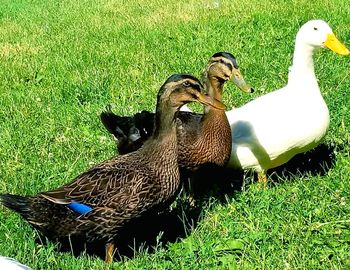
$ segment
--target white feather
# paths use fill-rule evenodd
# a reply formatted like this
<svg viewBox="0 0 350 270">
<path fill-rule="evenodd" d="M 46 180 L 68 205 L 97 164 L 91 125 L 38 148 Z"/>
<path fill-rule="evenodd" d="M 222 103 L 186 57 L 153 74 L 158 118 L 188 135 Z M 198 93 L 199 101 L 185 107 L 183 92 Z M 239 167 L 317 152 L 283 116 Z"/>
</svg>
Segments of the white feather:
<svg viewBox="0 0 350 270">
<path fill-rule="evenodd" d="M 0 269 L 5 270 L 33 270 L 27 266 L 26 266 L 11 258 L 7 257 L 0 256 Z"/>
</svg>

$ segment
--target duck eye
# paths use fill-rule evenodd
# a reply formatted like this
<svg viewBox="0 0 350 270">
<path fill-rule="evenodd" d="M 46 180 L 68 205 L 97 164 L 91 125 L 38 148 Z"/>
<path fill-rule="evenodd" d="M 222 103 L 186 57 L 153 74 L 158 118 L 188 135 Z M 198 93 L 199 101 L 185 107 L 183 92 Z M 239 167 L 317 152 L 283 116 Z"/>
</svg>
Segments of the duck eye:
<svg viewBox="0 0 350 270">
<path fill-rule="evenodd" d="M 189 87 L 191 84 L 187 81 L 186 81 L 181 84 L 185 87 Z"/>
<path fill-rule="evenodd" d="M 316 27 L 312 28 L 316 31 L 319 29 Z"/>
</svg>

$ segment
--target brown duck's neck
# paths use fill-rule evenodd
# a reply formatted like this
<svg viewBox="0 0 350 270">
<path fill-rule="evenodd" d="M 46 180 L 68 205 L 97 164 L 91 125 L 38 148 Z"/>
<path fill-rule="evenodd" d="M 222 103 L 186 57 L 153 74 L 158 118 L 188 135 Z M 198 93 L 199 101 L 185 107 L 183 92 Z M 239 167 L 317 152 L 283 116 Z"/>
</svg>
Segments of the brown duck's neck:
<svg viewBox="0 0 350 270">
<path fill-rule="evenodd" d="M 155 157 L 151 159 L 164 162 L 166 160 L 170 161 L 173 159 L 177 160 L 177 148 L 176 125 L 176 120 L 175 116 L 178 109 L 171 107 L 167 106 L 166 104 L 160 103 L 157 107 L 155 118 L 154 128 L 153 133 L 150 139 L 145 142 L 145 147 L 143 147 L 143 152 L 146 152 L 146 155 Z"/>
<path fill-rule="evenodd" d="M 206 84 L 207 93 L 210 97 L 214 98 L 220 101 L 222 101 L 222 95 L 224 83 L 225 81 L 213 76 L 214 77 L 209 77 L 206 81 L 205 86 Z"/>
<path fill-rule="evenodd" d="M 164 191 L 162 195 L 166 198 L 174 195 L 180 184 L 179 172 L 177 158 L 178 160 L 178 151 L 176 131 L 176 115 L 177 109 L 172 107 L 170 109 L 162 104 L 157 107 L 155 118 L 155 125 L 152 137 L 146 142 L 143 148 L 143 154 L 149 157 L 148 163 L 150 167 L 154 168 L 155 172 L 159 175 L 159 180 Z"/>
<path fill-rule="evenodd" d="M 206 81 L 205 83 L 207 91 L 207 93 L 210 97 L 214 98 L 219 101 L 222 101 L 222 97 L 224 82 L 226 81 L 221 80 L 216 77 L 211 77 L 209 76 Z M 212 107 L 207 105 L 206 107 L 205 105 L 205 113 L 207 113 L 212 110 L 218 111 L 222 111 L 220 110 L 218 110 Z"/>
<path fill-rule="evenodd" d="M 224 110 L 214 109 L 216 108 L 208 107 L 210 108 L 206 108 L 206 111 L 203 116 L 202 121 L 202 132 L 208 133 L 210 134 L 214 133 L 218 130 L 226 129 L 230 129 L 230 126 L 226 115 Z"/>
<path fill-rule="evenodd" d="M 154 129 L 153 132 L 152 139 L 157 141 L 168 140 L 168 138 L 171 138 L 175 136 L 175 140 L 176 138 L 176 117 L 177 109 L 172 107 L 170 107 L 165 104 L 162 103 L 157 106 L 155 117 Z"/>
</svg>

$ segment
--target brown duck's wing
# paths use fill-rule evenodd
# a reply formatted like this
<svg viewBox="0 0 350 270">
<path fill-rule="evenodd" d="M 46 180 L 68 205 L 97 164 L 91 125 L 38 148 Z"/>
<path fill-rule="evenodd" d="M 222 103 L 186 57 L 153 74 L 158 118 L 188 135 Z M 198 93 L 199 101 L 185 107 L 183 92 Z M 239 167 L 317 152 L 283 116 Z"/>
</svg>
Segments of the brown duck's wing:
<svg viewBox="0 0 350 270">
<path fill-rule="evenodd" d="M 120 228 L 122 228 L 125 223 L 132 218 L 130 214 L 132 211 L 125 212 L 115 209 L 108 207 L 97 207 L 92 211 L 78 218 L 73 226 L 71 227 L 69 232 L 64 234 L 70 235 L 69 234 L 73 235 L 75 234 L 79 235 L 84 234 L 84 235 L 88 241 L 102 240 L 105 237 L 107 241 L 115 236 Z"/>
<path fill-rule="evenodd" d="M 123 198 L 116 196 L 118 194 L 127 194 L 130 190 L 139 191 L 140 182 L 144 183 L 141 187 L 147 189 L 147 184 L 152 185 L 153 183 L 157 183 L 156 178 L 157 177 L 152 168 L 148 168 L 147 166 L 143 166 L 138 162 L 130 162 L 124 161 L 113 165 L 96 167 L 80 175 L 71 183 L 63 186 L 55 190 L 42 193 L 40 195 L 52 202 L 59 204 L 67 204 L 73 202 L 78 202 L 87 204 L 91 206 L 97 206 L 101 204 L 106 205 L 115 195 L 117 200 Z"/>
<path fill-rule="evenodd" d="M 75 224 L 77 226 L 72 226 L 70 234 L 84 234 L 88 241 L 100 240 L 106 238 L 107 241 L 115 237 L 120 229 L 131 220 L 140 216 L 145 212 L 150 209 L 147 205 L 143 204 L 142 201 L 135 201 L 134 203 L 122 204 L 94 208 L 92 211 L 84 215 L 80 216 Z"/>
<path fill-rule="evenodd" d="M 119 229 L 132 219 L 138 217 L 158 204 L 161 199 L 161 187 L 148 178 L 133 184 L 126 184 L 123 188 L 123 192 L 110 192 L 103 204 L 93 208 L 93 210 L 83 215 L 79 216 L 76 222 L 72 223 L 70 234 L 85 234 L 89 242 L 90 241 L 106 238 L 111 239 L 117 234 Z"/>
<path fill-rule="evenodd" d="M 160 181 L 157 181 L 157 176 L 152 169 L 134 164 L 132 169 L 124 164 L 118 164 L 125 167 L 116 169 L 110 168 L 106 172 L 101 169 L 95 168 L 79 176 L 76 181 L 69 184 L 56 190 L 50 191 L 31 198 L 28 206 L 25 210 L 25 217 L 30 223 L 44 234 L 50 238 L 61 238 L 71 235 L 80 236 L 87 236 L 88 241 L 113 237 L 124 224 L 134 217 L 138 216 L 163 202 L 164 198 L 163 191 Z M 65 205 L 75 202 L 81 205 L 89 206 L 90 210 L 84 213 L 75 210 Z M 102 235 L 101 231 L 108 235 Z M 110 179 L 104 183 L 105 179 Z M 80 185 L 75 185 L 77 181 Z M 101 179 L 102 176 L 107 178 Z M 93 177 L 91 175 L 97 175 Z"/>
</svg>

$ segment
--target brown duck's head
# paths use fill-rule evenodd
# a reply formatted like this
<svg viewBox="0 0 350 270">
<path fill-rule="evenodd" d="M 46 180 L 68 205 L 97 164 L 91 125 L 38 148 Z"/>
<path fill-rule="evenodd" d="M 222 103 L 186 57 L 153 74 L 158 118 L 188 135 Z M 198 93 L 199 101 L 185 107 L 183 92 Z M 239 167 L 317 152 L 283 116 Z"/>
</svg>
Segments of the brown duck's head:
<svg viewBox="0 0 350 270">
<path fill-rule="evenodd" d="M 207 67 L 204 73 L 204 80 L 210 80 L 214 78 L 218 80 L 219 82 L 224 83 L 229 80 L 232 80 L 236 86 L 244 92 L 253 93 L 254 89 L 250 85 L 246 83 L 241 73 L 235 57 L 231 53 L 225 52 L 218 52 L 213 55 L 210 59 L 208 63 Z"/>
<path fill-rule="evenodd" d="M 169 106 L 179 109 L 182 106 L 187 103 L 196 101 L 201 103 L 207 105 L 211 106 L 217 109 L 225 110 L 225 105 L 219 101 L 208 96 L 203 93 L 203 87 L 199 80 L 193 76 L 188 74 L 174 74 L 168 78 L 159 90 L 157 99 L 158 103 L 163 102 L 169 104 Z"/>
</svg>

